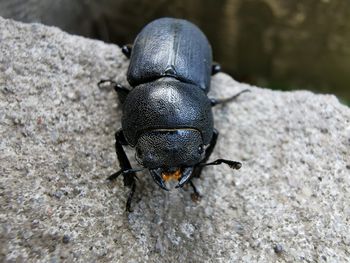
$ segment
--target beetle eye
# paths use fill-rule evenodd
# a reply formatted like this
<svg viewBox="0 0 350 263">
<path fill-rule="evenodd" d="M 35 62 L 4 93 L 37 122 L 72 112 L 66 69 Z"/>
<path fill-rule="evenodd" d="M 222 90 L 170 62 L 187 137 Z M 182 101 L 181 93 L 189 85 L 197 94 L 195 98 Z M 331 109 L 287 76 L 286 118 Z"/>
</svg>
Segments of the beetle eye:
<svg viewBox="0 0 350 263">
<path fill-rule="evenodd" d="M 204 152 L 204 148 L 203 145 L 200 145 L 198 148 L 198 153 L 201 154 Z"/>
</svg>

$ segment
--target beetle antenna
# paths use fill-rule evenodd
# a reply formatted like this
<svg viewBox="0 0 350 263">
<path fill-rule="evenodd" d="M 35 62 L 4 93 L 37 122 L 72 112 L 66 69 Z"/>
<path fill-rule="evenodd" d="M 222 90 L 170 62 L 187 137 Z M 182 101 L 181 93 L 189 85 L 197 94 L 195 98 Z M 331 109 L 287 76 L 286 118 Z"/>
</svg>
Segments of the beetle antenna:
<svg viewBox="0 0 350 263">
<path fill-rule="evenodd" d="M 123 174 L 123 175 L 127 175 L 127 174 L 139 172 L 145 170 L 145 168 L 136 168 L 138 169 L 133 169 L 123 170 L 121 169 L 115 173 L 109 176 L 109 177 L 106 179 L 111 181 L 115 179 L 120 175 Z M 137 178 L 136 175 L 135 177 Z"/>
<path fill-rule="evenodd" d="M 228 166 L 233 169 L 237 169 L 237 170 L 241 168 L 242 164 L 242 163 L 235 161 L 223 159 L 218 159 L 210 163 L 202 163 L 198 165 L 198 166 L 202 167 L 212 165 L 219 165 L 223 163 L 228 164 L 226 165 L 230 165 Z"/>
</svg>

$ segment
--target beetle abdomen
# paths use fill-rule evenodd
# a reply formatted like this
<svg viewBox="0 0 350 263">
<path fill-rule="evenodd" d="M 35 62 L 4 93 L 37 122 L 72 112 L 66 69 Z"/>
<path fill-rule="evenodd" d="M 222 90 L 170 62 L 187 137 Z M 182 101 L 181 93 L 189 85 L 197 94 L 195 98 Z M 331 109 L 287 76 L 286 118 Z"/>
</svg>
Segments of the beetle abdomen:
<svg viewBox="0 0 350 263">
<path fill-rule="evenodd" d="M 123 106 L 123 111 L 122 126 L 126 139 L 131 146 L 135 145 L 139 136 L 144 132 L 156 129 L 172 129 L 189 128 L 198 130 L 202 135 L 204 144 L 208 144 L 212 136 L 213 126 L 213 119 L 210 101 L 203 90 L 197 88 L 190 84 L 181 82 L 170 78 L 166 78 L 161 81 L 156 81 L 140 85 L 133 89 L 129 94 Z"/>
<path fill-rule="evenodd" d="M 131 86 L 136 86 L 166 76 L 170 76 L 182 81 L 198 86 L 206 92 L 208 92 L 210 87 L 210 80 L 212 64 L 212 51 L 208 40 L 199 28 L 186 20 L 170 18 L 161 18 L 150 23 L 139 33 L 134 43 L 130 59 L 130 64 L 127 75 L 127 78 Z"/>
</svg>

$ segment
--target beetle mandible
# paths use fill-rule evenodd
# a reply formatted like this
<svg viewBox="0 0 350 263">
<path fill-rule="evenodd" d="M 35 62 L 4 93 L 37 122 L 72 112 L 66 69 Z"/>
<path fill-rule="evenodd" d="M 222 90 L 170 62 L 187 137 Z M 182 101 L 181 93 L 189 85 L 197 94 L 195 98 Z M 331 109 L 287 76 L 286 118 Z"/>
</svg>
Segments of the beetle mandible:
<svg viewBox="0 0 350 263">
<path fill-rule="evenodd" d="M 215 146 L 218 136 L 218 132 L 213 126 L 213 120 L 212 107 L 218 104 L 226 103 L 235 100 L 246 89 L 231 97 L 224 99 L 211 99 L 207 97 L 210 87 L 211 75 L 220 71 L 220 66 L 212 61 L 212 50 L 207 38 L 199 28 L 186 20 L 170 18 L 162 18 L 154 21 L 145 26 L 135 39 L 133 45 L 127 45 L 122 48 L 122 52 L 131 60 L 127 73 L 127 79 L 132 89 L 127 88 L 110 80 L 100 80 L 99 86 L 107 82 L 112 83 L 123 106 L 122 128 L 115 133 L 115 148 L 121 169 L 107 178 L 112 180 L 123 174 L 124 185 L 132 188 L 127 200 L 126 209 L 130 212 L 130 205 L 136 186 L 135 178 L 137 172 L 147 169 L 155 182 L 164 190 L 168 190 L 165 182 L 170 179 L 179 180 L 176 188 L 180 188 L 189 183 L 193 190 L 195 196 L 200 197 L 191 179 L 200 175 L 204 166 L 213 165 L 224 163 L 235 169 L 242 167 L 240 162 L 223 159 L 219 159 L 213 162 L 207 162 Z M 133 169 L 123 148 L 127 145 L 136 148 L 136 160 L 143 168 Z"/>
</svg>

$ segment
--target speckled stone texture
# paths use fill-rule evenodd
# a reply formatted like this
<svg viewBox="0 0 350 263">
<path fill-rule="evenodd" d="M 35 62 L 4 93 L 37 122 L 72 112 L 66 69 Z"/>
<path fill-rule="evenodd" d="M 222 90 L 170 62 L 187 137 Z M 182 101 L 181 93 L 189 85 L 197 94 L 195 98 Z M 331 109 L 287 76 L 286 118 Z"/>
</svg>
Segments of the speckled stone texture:
<svg viewBox="0 0 350 263">
<path fill-rule="evenodd" d="M 234 103 L 214 109 L 216 126 L 221 135 L 211 160 L 220 157 L 243 161 L 243 167 L 238 171 L 230 170 L 226 165 L 205 168 L 201 178 L 194 181 L 203 196 L 199 204 L 191 201 L 191 188 L 166 192 L 157 186 L 146 172 L 139 176 L 137 191 L 132 207 L 135 211 L 129 214 L 124 211 L 126 198 L 129 190 L 123 187 L 121 178 L 110 184 L 105 178 L 119 168 L 114 150 L 114 133 L 120 126 L 120 106 L 114 91 L 108 87 L 99 89 L 96 84 L 101 78 L 113 78 L 126 84 L 125 74 L 128 63 L 117 46 L 66 34 L 58 29 L 37 24 L 28 25 L 0 19 L 0 218 L 0 262 L 256 262 L 349 262 L 350 251 L 350 109 L 339 103 L 335 96 L 317 95 L 306 91 L 282 92 L 246 86 L 221 73 L 213 77 L 211 97 L 222 97 L 234 94 L 248 87 L 252 92 L 244 94 Z"/>
</svg>

